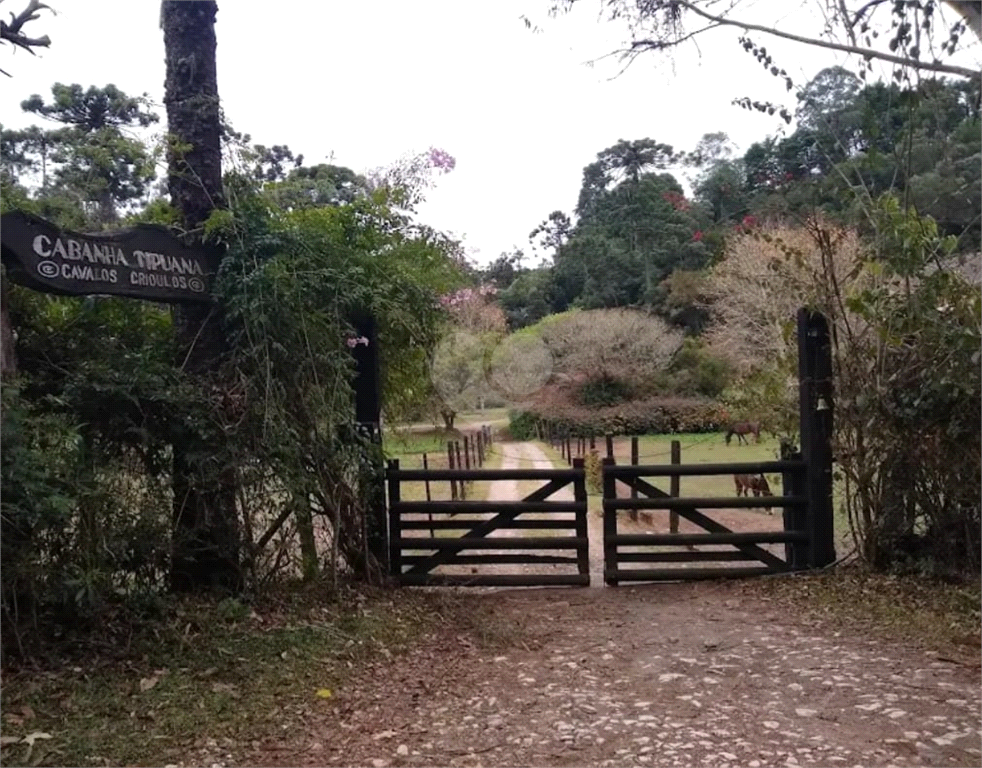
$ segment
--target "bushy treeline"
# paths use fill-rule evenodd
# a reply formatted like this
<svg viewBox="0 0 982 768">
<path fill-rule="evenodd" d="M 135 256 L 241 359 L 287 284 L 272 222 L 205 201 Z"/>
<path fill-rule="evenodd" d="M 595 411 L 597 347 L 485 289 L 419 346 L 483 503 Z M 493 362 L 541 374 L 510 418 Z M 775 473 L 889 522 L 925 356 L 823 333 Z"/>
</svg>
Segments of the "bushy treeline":
<svg viewBox="0 0 982 768">
<path fill-rule="evenodd" d="M 194 468 L 197 487 L 233 489 L 230 537 L 243 591 L 254 594 L 272 580 L 316 575 L 378 577 L 380 565 L 369 552 L 366 511 L 379 487 L 380 448 L 356 428 L 353 397 L 355 316 L 369 314 L 377 321 L 384 390 L 393 415 L 410 399 L 406 384 L 426 378 L 423 362 L 446 318 L 438 298 L 464 283 L 457 245 L 413 218 L 413 177 L 395 183 L 383 174 L 373 181 L 347 173 L 303 169 L 283 147 L 255 147 L 229 129 L 226 146 L 234 158 L 223 181 L 229 206 L 212 214 L 202 236 L 224 254 L 214 288 L 214 315 L 222 323 L 208 374 L 190 374 L 180 353 L 173 308 L 130 299 L 55 297 L 5 283 L 4 309 L 15 332 L 15 367 L 4 379 L 0 457 L 2 491 L 2 619 L 4 651 L 28 650 L 33 642 L 99 627 L 118 612 L 155 610 L 171 585 L 175 535 L 175 445 L 219 446 L 206 456 L 184 456 Z M 27 133 L 7 136 L 3 156 L 3 207 L 26 209 L 78 230 L 94 231 L 121 218 L 169 224 L 176 219 L 167 201 L 154 195 L 142 202 L 128 193 L 100 202 L 81 185 L 99 183 L 97 167 L 88 175 L 69 173 L 74 156 L 67 149 L 56 162 L 39 154 L 44 147 Z M 120 93 L 61 88 L 56 95 L 75 99 L 79 111 L 118 107 L 120 118 L 140 114 Z M 109 130 L 71 133 L 64 141 L 105 142 L 104 157 L 116 157 L 120 137 Z M 40 162 L 58 183 L 35 175 Z"/>
</svg>

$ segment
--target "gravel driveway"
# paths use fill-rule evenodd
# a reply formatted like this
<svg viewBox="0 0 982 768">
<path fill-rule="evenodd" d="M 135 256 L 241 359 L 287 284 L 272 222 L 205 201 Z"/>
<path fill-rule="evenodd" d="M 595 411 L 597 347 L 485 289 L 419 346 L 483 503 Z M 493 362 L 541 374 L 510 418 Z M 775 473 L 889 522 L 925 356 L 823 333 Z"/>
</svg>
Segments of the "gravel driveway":
<svg viewBox="0 0 982 768">
<path fill-rule="evenodd" d="M 982 766 L 979 668 L 930 656 L 910 644 L 873 638 L 855 630 L 803 618 L 748 582 L 513 590 L 469 590 L 460 594 L 495 617 L 488 631 L 507 639 L 488 645 L 461 630 L 425 637 L 411 653 L 375 663 L 348 683 L 316 719 L 284 727 L 282 741 L 258 745 L 248 765 L 501 766 Z M 591 569 L 595 586 L 601 584 L 600 518 L 591 514 Z M 516 466 L 519 455 L 539 463 L 546 458 L 537 447 L 526 444 L 508 447 L 506 465 Z M 517 487 L 500 490 L 492 498 L 517 498 Z"/>
</svg>

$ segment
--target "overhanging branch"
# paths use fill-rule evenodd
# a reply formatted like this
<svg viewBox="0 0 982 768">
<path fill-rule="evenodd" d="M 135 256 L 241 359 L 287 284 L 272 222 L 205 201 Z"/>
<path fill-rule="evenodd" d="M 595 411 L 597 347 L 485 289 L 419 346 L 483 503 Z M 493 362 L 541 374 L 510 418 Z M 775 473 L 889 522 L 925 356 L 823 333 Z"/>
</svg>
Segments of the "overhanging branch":
<svg viewBox="0 0 982 768">
<path fill-rule="evenodd" d="M 11 13 L 10 23 L 0 20 L 0 40 L 6 42 L 35 54 L 34 48 L 50 46 L 50 38 L 46 35 L 39 37 L 29 37 L 23 33 L 22 28 L 29 21 L 39 18 L 39 11 L 46 9 L 54 13 L 50 7 L 38 0 L 30 0 L 26 8 L 19 14 Z"/>
<path fill-rule="evenodd" d="M 978 76 L 978 71 L 964 67 L 936 62 L 923 61 L 895 55 L 877 50 L 801 36 L 764 26 L 714 15 L 704 10 L 688 0 L 671 0 L 670 6 L 674 9 L 683 8 L 719 26 L 733 26 L 749 31 L 760 32 L 802 44 L 820 47 L 861 56 L 867 59 L 875 59 L 918 69 L 970 78 Z M 645 40 L 632 44 L 632 48 L 662 49 L 681 41 L 676 41 L 669 44 L 657 41 Z"/>
</svg>

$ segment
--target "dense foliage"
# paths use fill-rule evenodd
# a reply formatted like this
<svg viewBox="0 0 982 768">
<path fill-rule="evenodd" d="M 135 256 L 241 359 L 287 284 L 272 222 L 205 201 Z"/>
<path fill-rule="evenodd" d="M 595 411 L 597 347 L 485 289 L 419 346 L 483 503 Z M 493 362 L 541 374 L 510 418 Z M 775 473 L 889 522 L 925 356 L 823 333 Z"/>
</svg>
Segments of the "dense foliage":
<svg viewBox="0 0 982 768">
<path fill-rule="evenodd" d="M 166 591 L 172 540 L 173 445 L 191 442 L 221 447 L 198 463 L 202 488 L 234 475 L 247 590 L 254 591 L 275 577 L 347 572 L 371 579 L 379 570 L 366 548 L 366 508 L 379 484 L 380 450 L 354 428 L 353 381 L 354 318 L 368 313 L 377 321 L 387 416 L 396 416 L 412 397 L 407 384 L 426 378 L 425 362 L 448 320 L 440 298 L 464 283 L 456 243 L 417 222 L 411 211 L 412 178 L 371 185 L 342 168 L 270 170 L 275 161 L 287 162 L 285 148 L 250 147 L 233 134 L 229 153 L 240 158 L 223 180 L 229 207 L 213 214 L 204 228 L 207 241 L 225 251 L 214 293 L 223 318 L 223 347 L 208 374 L 193 375 L 182 365 L 171 308 L 126 299 L 54 297 L 8 284 L 5 306 L 16 332 L 16 373 L 3 387 L 2 471 L 3 623 L 5 652 L 45 634 L 82 631 L 112 606 L 149 607 Z M 76 229 L 98 229 L 107 210 L 124 208 L 132 199 L 124 186 L 107 186 L 90 172 L 91 193 L 63 200 L 75 177 L 67 175 L 56 185 L 36 177 L 29 152 L 22 163 L 11 152 L 26 145 L 12 140 L 4 144 L 4 208 L 27 208 Z M 55 105 L 34 104 L 40 112 L 61 118 L 79 104 L 90 117 L 101 103 L 125 121 L 139 105 L 115 90 L 56 87 Z M 174 221 L 169 204 L 155 197 L 136 218 L 163 223 Z M 415 172 L 425 172 L 430 152 Z"/>
<path fill-rule="evenodd" d="M 595 358 L 556 374 L 537 400 L 513 414 L 512 431 L 524 435 L 547 427 L 580 435 L 620 429 L 614 417 L 621 413 L 635 431 L 669 431 L 678 428 L 650 398 L 706 396 L 721 404 L 730 418 L 758 421 L 773 434 L 796 441 L 798 426 L 794 317 L 799 306 L 817 307 L 831 319 L 835 332 L 836 388 L 841 399 L 836 421 L 839 491 L 862 557 L 880 568 L 925 568 L 937 573 L 972 572 L 978 568 L 979 489 L 978 274 L 965 278 L 961 262 L 977 262 L 982 234 L 980 79 L 868 82 L 843 67 L 831 67 L 798 89 L 794 130 L 760 140 L 737 158 L 725 133 L 707 133 L 688 153 L 648 140 L 618 142 L 586 167 L 574 220 L 556 210 L 532 233 L 531 241 L 552 255 L 541 267 L 525 268 L 519 254 L 504 255 L 483 274 L 500 285 L 499 301 L 513 328 L 552 328 L 557 313 L 576 308 L 632 307 L 661 317 L 686 333 L 686 341 L 666 362 L 642 376 L 646 388 L 609 372 Z M 691 199 L 670 172 L 689 172 Z"/>
<path fill-rule="evenodd" d="M 714 400 L 695 398 L 648 398 L 599 407 L 572 404 L 566 399 L 549 391 L 536 403 L 510 413 L 509 430 L 514 439 L 532 439 L 551 435 L 564 436 L 636 435 L 649 434 L 698 433 L 719 431 L 728 421 L 727 411 Z"/>
</svg>

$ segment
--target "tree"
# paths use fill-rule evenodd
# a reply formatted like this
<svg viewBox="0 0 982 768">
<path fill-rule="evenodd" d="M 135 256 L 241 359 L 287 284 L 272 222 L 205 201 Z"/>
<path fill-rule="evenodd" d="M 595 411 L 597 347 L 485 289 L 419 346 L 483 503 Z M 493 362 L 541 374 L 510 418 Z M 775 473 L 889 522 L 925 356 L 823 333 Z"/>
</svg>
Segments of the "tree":
<svg viewBox="0 0 982 768">
<path fill-rule="evenodd" d="M 525 255 L 520 249 L 516 249 L 511 253 L 501 253 L 498 258 L 487 267 L 480 271 L 481 281 L 492 285 L 500 291 L 507 290 L 525 270 L 521 265 Z"/>
<path fill-rule="evenodd" d="M 812 130 L 827 129 L 837 133 L 841 127 L 836 124 L 840 116 L 854 107 L 856 97 L 862 86 L 862 81 L 854 74 L 839 65 L 821 70 L 798 94 L 799 106 L 795 114 L 797 125 L 801 128 Z"/>
<path fill-rule="evenodd" d="M 770 63 L 765 49 L 746 38 L 749 33 L 762 33 L 810 46 L 816 46 L 860 56 L 864 63 L 874 59 L 898 65 L 906 69 L 947 74 L 971 78 L 977 74 L 976 70 L 944 62 L 940 57 L 954 53 L 963 34 L 970 28 L 976 35 L 982 35 L 982 15 L 978 2 L 950 0 L 944 4 L 954 9 L 960 17 L 946 29 L 940 3 L 935 0 L 916 0 L 908 2 L 821 0 L 827 20 L 828 38 L 802 36 L 780 30 L 769 21 L 762 23 L 753 23 L 752 4 L 731 3 L 726 8 L 718 8 L 713 0 L 656 0 L 640 3 L 633 0 L 605 0 L 601 6 L 609 21 L 625 24 L 630 35 L 629 45 L 616 52 L 628 65 L 642 53 L 671 50 L 713 29 L 732 26 L 742 31 L 741 44 L 764 60 L 775 75 L 787 76 Z M 875 22 L 882 23 L 877 14 L 885 6 L 891 9 L 893 33 L 881 40 L 872 28 Z M 551 14 L 568 12 L 583 0 L 552 0 Z M 929 42 L 935 29 L 945 36 L 938 51 Z M 846 38 L 847 43 L 832 39 L 833 33 Z M 885 41 L 888 48 L 875 47 Z"/>
<path fill-rule="evenodd" d="M 494 347 L 506 330 L 506 322 L 503 310 L 490 298 L 496 293 L 494 286 L 487 285 L 479 288 L 463 288 L 441 298 L 441 304 L 445 307 L 449 317 L 448 329 L 431 356 L 430 372 L 436 398 L 434 405 L 448 430 L 453 429 L 455 417 L 459 411 L 477 406 L 482 408 L 485 398 L 491 393 L 487 377 L 487 362 Z"/>
<path fill-rule="evenodd" d="M 744 184 L 745 170 L 742 161 L 723 160 L 715 163 L 699 178 L 694 188 L 696 201 L 705 205 L 709 211 L 713 222 L 720 222 L 732 219 L 741 219 L 747 212 L 747 197 Z"/>
<path fill-rule="evenodd" d="M 576 211 L 581 218 L 591 214 L 596 203 L 611 186 L 618 185 L 621 181 L 628 180 L 636 186 L 640 183 L 641 175 L 653 170 L 663 170 L 680 159 L 680 155 L 676 153 L 670 145 L 659 143 L 649 138 L 639 140 L 627 141 L 622 139 L 616 144 L 598 153 L 597 160 L 584 168 L 582 185 Z"/>
<path fill-rule="evenodd" d="M 557 309 L 564 309 L 566 304 L 559 305 L 556 300 L 553 267 L 546 266 L 524 271 L 503 291 L 498 294 L 499 303 L 505 312 L 509 327 L 514 331 L 537 322 Z"/>
<path fill-rule="evenodd" d="M 30 172 L 40 175 L 39 197 L 61 197 L 80 201 L 93 221 L 103 225 L 117 221 L 119 209 L 144 196 L 155 176 L 154 158 L 141 141 L 126 135 L 123 129 L 147 126 L 157 121 L 158 116 L 147 108 L 146 97 L 130 97 L 111 84 L 101 88 L 91 86 L 85 91 L 80 84 L 66 85 L 57 83 L 52 86 L 52 100 L 47 104 L 38 93 L 23 101 L 21 108 L 58 124 L 57 128 L 44 130 L 36 126 L 13 132 L 4 140 L 3 159 L 8 171 L 15 169 L 23 175 Z"/>
<path fill-rule="evenodd" d="M 650 172 L 680 157 L 671 147 L 645 139 L 631 142 L 623 141 L 597 154 L 599 159 L 585 168 L 580 198 L 579 219 L 567 242 L 559 248 L 554 257 L 554 305 L 559 311 L 573 305 L 588 309 L 621 306 L 658 305 L 661 299 L 659 284 L 674 268 L 698 269 L 702 266 L 708 251 L 694 235 L 699 229 L 680 183 L 670 174 Z"/>
<path fill-rule="evenodd" d="M 112 84 L 99 88 L 91 86 L 85 92 L 79 84 L 67 85 L 56 83 L 51 87 L 53 100 L 49 105 L 36 93 L 21 103 L 21 108 L 59 123 L 70 126 L 87 133 L 95 132 L 104 128 L 119 128 L 137 125 L 146 127 L 158 121 L 158 116 L 146 109 L 148 94 L 138 97 L 130 97 Z"/>
<path fill-rule="evenodd" d="M 168 185 L 173 205 L 181 214 L 186 232 L 199 231 L 214 211 L 225 205 L 222 181 L 221 120 L 217 83 L 215 21 L 218 5 L 212 1 L 186 2 L 163 0 L 160 8 L 166 55 L 165 99 L 170 140 L 168 151 Z M 208 458 L 220 453 L 214 437 L 198 434 L 189 428 L 174 444 L 174 551 L 170 586 L 181 593 L 214 587 L 235 592 L 241 587 L 239 536 L 233 465 L 214 469 Z M 212 376 L 225 346 L 219 314 L 210 305 L 180 305 L 175 313 L 178 343 L 186 372 L 201 378 Z"/>
<path fill-rule="evenodd" d="M 872 83 L 853 93 L 848 74 L 825 70 L 803 89 L 813 94 L 811 105 L 807 105 L 807 125 L 783 139 L 769 139 L 753 145 L 744 156 L 749 211 L 760 218 L 808 216 L 818 209 L 852 223 L 881 194 L 892 189 L 923 212 L 935 218 L 944 233 L 958 235 L 962 248 L 971 248 L 981 240 L 977 213 L 980 191 L 977 157 L 982 148 L 979 131 L 980 80 L 962 81 L 924 80 L 909 89 L 896 84 Z"/>
<path fill-rule="evenodd" d="M 567 215 L 559 210 L 554 211 L 529 234 L 529 241 L 535 245 L 537 237 L 539 247 L 554 253 L 568 240 L 572 230 L 572 223 Z"/>
<path fill-rule="evenodd" d="M 702 169 L 729 159 L 733 152 L 734 146 L 728 135 L 724 132 L 705 133 L 697 143 L 693 151 L 685 155 L 685 163 Z"/>
<path fill-rule="evenodd" d="M 290 169 L 283 180 L 265 185 L 264 193 L 284 209 L 336 205 L 353 202 L 357 197 L 368 192 L 368 185 L 365 179 L 348 168 L 329 164 L 320 164 L 315 166 L 298 166 Z"/>
<path fill-rule="evenodd" d="M 541 333 L 543 341 L 553 357 L 555 374 L 583 389 L 608 397 L 620 392 L 620 400 L 634 389 L 643 389 L 646 381 L 666 369 L 682 342 L 682 334 L 659 318 L 633 309 L 599 309 L 591 311 L 573 311 L 544 326 Z M 588 404 L 607 404 L 596 401 Z"/>
<path fill-rule="evenodd" d="M 716 354 L 729 360 L 740 373 L 747 374 L 769 367 L 777 361 L 793 359 L 796 349 L 789 330 L 799 307 L 825 304 L 821 291 L 825 274 L 845 286 L 849 283 L 849 272 L 861 255 L 861 245 L 854 231 L 849 231 L 838 245 L 835 264 L 829 265 L 823 262 L 822 255 L 803 228 L 785 226 L 765 229 L 760 232 L 741 234 L 731 239 L 723 259 L 709 269 L 701 288 L 712 318 L 704 337 L 710 349 Z M 794 259 L 786 254 L 794 250 Z"/>
</svg>

